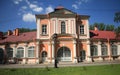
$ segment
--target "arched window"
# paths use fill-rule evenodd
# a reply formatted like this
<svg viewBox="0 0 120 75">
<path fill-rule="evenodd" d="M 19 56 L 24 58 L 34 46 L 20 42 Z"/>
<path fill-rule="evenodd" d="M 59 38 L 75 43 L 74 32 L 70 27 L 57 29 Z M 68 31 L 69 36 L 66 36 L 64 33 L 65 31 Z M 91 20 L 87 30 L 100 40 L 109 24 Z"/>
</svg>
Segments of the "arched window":
<svg viewBox="0 0 120 75">
<path fill-rule="evenodd" d="M 48 52 L 44 51 L 42 53 L 42 62 L 45 62 L 47 59 L 47 53 Z"/>
<path fill-rule="evenodd" d="M 92 45 L 91 48 L 91 56 L 98 56 L 98 49 L 96 45 Z"/>
<path fill-rule="evenodd" d="M 34 46 L 32 46 L 28 48 L 28 57 L 35 57 L 35 50 Z"/>
<path fill-rule="evenodd" d="M 117 55 L 117 46 L 115 45 L 111 45 L 111 54 L 114 55 L 112 56 Z"/>
<path fill-rule="evenodd" d="M 104 56 L 108 54 L 107 47 L 105 44 L 102 44 L 101 47 L 101 54 Z"/>
<path fill-rule="evenodd" d="M 12 56 L 13 58 L 13 48 L 8 48 L 6 49 L 7 53 L 7 57 L 11 58 Z"/>
<path fill-rule="evenodd" d="M 81 50 L 80 53 L 80 55 L 81 61 L 85 60 L 86 54 L 85 50 Z"/>
<path fill-rule="evenodd" d="M 61 34 L 65 34 L 66 32 L 66 26 L 64 21 L 62 21 L 61 24 Z"/>
<path fill-rule="evenodd" d="M 17 57 L 19 58 L 24 57 L 24 48 L 22 47 L 18 47 L 17 50 Z"/>
<path fill-rule="evenodd" d="M 65 47 L 61 47 L 58 51 L 57 54 L 58 60 L 61 61 L 71 61 L 71 52 L 69 48 Z"/>
</svg>

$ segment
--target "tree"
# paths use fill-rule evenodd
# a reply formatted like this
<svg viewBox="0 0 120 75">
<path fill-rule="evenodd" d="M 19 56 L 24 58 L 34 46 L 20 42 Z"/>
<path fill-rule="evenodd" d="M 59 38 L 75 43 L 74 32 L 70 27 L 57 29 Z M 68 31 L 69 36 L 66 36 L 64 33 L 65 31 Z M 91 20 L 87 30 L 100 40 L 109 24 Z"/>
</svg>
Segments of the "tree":
<svg viewBox="0 0 120 75">
<path fill-rule="evenodd" d="M 103 23 L 95 23 L 92 25 L 90 25 L 90 30 L 94 30 L 94 27 L 98 27 L 99 30 L 105 30 L 106 25 Z"/>
<path fill-rule="evenodd" d="M 119 23 L 120 23 L 120 12 L 116 12 L 114 18 L 114 22 Z"/>
<path fill-rule="evenodd" d="M 106 31 L 114 31 L 115 28 L 114 25 L 106 25 Z"/>
</svg>

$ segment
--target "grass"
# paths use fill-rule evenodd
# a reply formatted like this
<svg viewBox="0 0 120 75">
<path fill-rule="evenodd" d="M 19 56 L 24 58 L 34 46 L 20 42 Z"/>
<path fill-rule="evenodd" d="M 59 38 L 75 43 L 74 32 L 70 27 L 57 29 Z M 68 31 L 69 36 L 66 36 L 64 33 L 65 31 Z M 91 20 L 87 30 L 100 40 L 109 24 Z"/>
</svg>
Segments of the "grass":
<svg viewBox="0 0 120 75">
<path fill-rule="evenodd" d="M 17 68 L 11 69 L 6 68 L 8 69 L 0 69 L 0 75 L 120 75 L 120 64 L 112 64 L 110 65 L 95 66 L 85 66 L 71 67 L 66 67 L 52 68 L 47 67 L 43 68 L 23 68 L 15 69 Z"/>
</svg>

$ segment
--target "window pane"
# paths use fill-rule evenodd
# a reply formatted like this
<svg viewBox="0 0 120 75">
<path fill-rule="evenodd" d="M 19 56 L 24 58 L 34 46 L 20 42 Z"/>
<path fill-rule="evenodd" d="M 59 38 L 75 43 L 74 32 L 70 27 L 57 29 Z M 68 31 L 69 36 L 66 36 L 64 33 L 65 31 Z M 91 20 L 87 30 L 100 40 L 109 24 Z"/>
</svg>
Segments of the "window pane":
<svg viewBox="0 0 120 75">
<path fill-rule="evenodd" d="M 32 46 L 28 48 L 28 57 L 34 57 L 35 55 L 35 53 L 34 48 L 35 50 L 34 46 Z"/>
<path fill-rule="evenodd" d="M 107 46 L 106 45 L 102 45 L 101 48 L 102 53 L 101 51 L 102 55 L 107 55 Z"/>
<path fill-rule="evenodd" d="M 112 45 L 111 48 L 112 55 L 117 55 L 117 46 L 116 45 Z"/>
<path fill-rule="evenodd" d="M 17 49 L 17 57 L 19 58 L 24 57 L 24 48 L 20 47 L 18 48 Z"/>
<path fill-rule="evenodd" d="M 66 32 L 65 22 L 63 22 L 65 21 L 61 22 L 61 33 L 63 34 L 67 33 Z"/>
<path fill-rule="evenodd" d="M 80 34 L 84 34 L 84 26 L 82 25 L 80 25 Z"/>
<path fill-rule="evenodd" d="M 91 56 L 97 56 L 98 54 L 98 50 L 96 45 L 92 45 L 91 48 Z"/>
<path fill-rule="evenodd" d="M 47 25 L 42 25 L 42 33 L 43 35 L 47 34 Z"/>
</svg>

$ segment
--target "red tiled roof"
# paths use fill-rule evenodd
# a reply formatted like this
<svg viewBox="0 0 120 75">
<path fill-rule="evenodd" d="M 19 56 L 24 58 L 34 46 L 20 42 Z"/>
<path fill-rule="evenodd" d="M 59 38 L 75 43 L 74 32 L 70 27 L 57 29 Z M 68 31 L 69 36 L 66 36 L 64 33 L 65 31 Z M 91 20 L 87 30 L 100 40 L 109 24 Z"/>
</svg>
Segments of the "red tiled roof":
<svg viewBox="0 0 120 75">
<path fill-rule="evenodd" d="M 90 37 L 94 39 L 116 39 L 116 34 L 112 31 L 103 31 L 95 30 L 97 31 L 93 30 L 90 30 Z"/>
<path fill-rule="evenodd" d="M 36 31 L 32 32 L 27 32 L 19 34 L 18 36 L 14 35 L 8 35 L 10 36 L 6 35 L 4 39 L 0 40 L 0 42 L 1 44 L 7 42 L 20 42 L 32 40 L 36 38 Z"/>
</svg>

